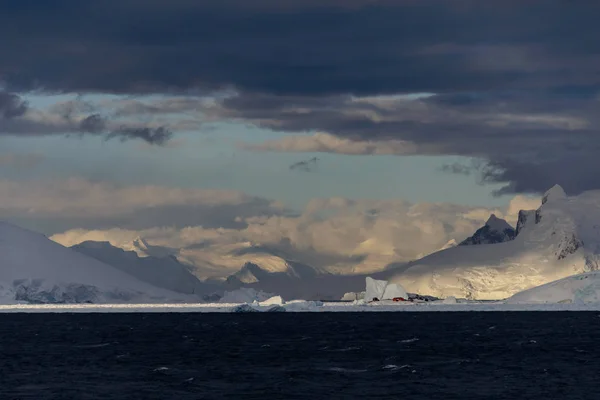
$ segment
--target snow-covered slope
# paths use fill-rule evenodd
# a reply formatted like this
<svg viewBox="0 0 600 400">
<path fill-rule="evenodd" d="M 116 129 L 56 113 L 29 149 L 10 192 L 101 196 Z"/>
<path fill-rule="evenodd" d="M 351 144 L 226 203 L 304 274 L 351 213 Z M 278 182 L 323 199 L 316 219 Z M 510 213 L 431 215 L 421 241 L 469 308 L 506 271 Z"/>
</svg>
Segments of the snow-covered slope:
<svg viewBox="0 0 600 400">
<path fill-rule="evenodd" d="M 274 269 L 268 264 L 266 266 L 260 265 L 250 262 L 245 263 L 241 270 L 227 278 L 228 283 L 233 283 L 237 281 L 245 284 L 254 283 L 268 279 L 272 279 L 275 277 L 287 278 L 292 280 L 303 279 L 311 279 L 320 274 L 318 271 L 311 267 L 297 262 L 283 260 L 284 262 L 280 268 Z"/>
<path fill-rule="evenodd" d="M 218 289 L 213 285 L 209 285 L 202 282 L 191 273 L 186 266 L 182 264 L 173 256 L 156 257 L 152 256 L 141 257 L 134 251 L 127 251 L 113 246 L 107 242 L 101 242 L 87 241 L 71 247 L 76 251 L 101 261 L 152 285 L 184 294 L 207 295 Z M 135 241 L 147 249 L 150 247 L 140 239 Z"/>
<path fill-rule="evenodd" d="M 400 283 L 410 292 L 433 295 L 444 298 L 449 296 L 464 297 L 475 299 L 500 299 L 509 297 L 518 292 L 575 274 L 597 270 L 600 257 L 600 191 L 587 192 L 575 197 L 567 197 L 561 186 L 555 186 L 545 194 L 539 210 L 520 212 L 515 240 L 492 244 L 482 244 L 474 246 L 458 246 L 438 252 L 404 266 L 394 268 L 372 276 Z"/>
<path fill-rule="evenodd" d="M 239 272 L 229 277 L 224 284 L 226 290 L 234 290 L 242 287 L 253 288 L 260 291 L 274 293 L 280 295 L 286 300 L 298 299 L 313 300 L 338 300 L 347 292 L 364 290 L 365 277 L 361 275 L 345 276 L 323 272 L 303 264 L 291 261 L 286 261 L 286 268 L 278 271 L 267 270 L 254 263 L 246 263 Z"/>
<path fill-rule="evenodd" d="M 45 303 L 53 302 L 71 303 L 90 302 L 95 303 L 126 302 L 190 301 L 191 297 L 152 286 L 139 280 L 113 267 L 60 245 L 39 234 L 0 221 L 0 302 L 7 303 L 18 301 Z"/>
<path fill-rule="evenodd" d="M 540 303 L 600 303 L 600 272 L 591 272 L 572 276 L 529 289 L 516 294 L 507 300 L 507 303 L 521 303 L 525 304 Z"/>
<path fill-rule="evenodd" d="M 461 242 L 459 246 L 471 245 L 490 244 L 506 242 L 514 239 L 515 235 L 515 229 L 511 226 L 503 219 L 497 218 L 493 213 L 484 226 L 476 231 L 475 234 Z"/>
</svg>

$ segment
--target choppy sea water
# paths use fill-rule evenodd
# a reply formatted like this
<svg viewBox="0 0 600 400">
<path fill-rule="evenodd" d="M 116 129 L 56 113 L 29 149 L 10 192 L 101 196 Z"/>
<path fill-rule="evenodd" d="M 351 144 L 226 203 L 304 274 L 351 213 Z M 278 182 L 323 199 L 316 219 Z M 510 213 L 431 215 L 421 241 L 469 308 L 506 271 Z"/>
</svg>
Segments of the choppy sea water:
<svg viewBox="0 0 600 400">
<path fill-rule="evenodd" d="M 355 313 L 145 314 L 0 314 L 0 399 L 344 399 L 358 397 L 365 399 L 404 398 L 411 400 L 426 399 L 600 399 L 600 313 L 525 312 L 508 313 Z"/>
</svg>

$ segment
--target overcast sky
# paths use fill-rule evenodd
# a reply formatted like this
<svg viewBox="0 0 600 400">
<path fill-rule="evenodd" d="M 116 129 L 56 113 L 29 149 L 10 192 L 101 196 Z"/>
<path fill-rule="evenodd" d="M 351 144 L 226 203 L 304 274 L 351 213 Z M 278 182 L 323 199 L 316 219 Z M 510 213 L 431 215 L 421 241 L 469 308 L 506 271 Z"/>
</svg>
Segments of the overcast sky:
<svg viewBox="0 0 600 400">
<path fill-rule="evenodd" d="M 0 178 L 0 218 L 51 234 L 71 229 L 149 229 L 163 226 L 241 229 L 248 226 L 244 219 L 259 216 L 300 216 L 318 198 L 423 203 L 451 203 L 463 207 L 506 208 L 515 195 L 536 195 L 558 182 L 570 195 L 598 188 L 600 77 L 600 3 L 592 1 L 524 0 L 387 0 L 252 0 L 191 1 L 123 0 L 114 3 L 70 0 L 20 1 L 0 3 Z"/>
</svg>

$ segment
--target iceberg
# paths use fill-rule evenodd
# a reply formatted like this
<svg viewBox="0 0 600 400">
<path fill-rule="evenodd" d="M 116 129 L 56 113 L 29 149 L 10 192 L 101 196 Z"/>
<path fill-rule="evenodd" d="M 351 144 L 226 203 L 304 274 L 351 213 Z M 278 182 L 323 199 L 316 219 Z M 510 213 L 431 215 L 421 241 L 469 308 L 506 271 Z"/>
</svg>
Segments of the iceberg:
<svg viewBox="0 0 600 400">
<path fill-rule="evenodd" d="M 399 298 L 406 300 L 410 299 L 406 291 L 401 285 L 393 283 L 389 284 L 389 282 L 385 289 L 382 299 L 387 300 L 391 300 Z"/>
<path fill-rule="evenodd" d="M 276 305 L 280 306 L 284 304 L 284 302 L 281 296 L 274 296 L 260 302 L 260 305 Z"/>
<path fill-rule="evenodd" d="M 365 301 L 369 302 L 372 301 L 378 301 L 382 299 L 388 282 L 384 280 L 375 280 L 370 277 L 366 277 L 366 282 Z"/>
<path fill-rule="evenodd" d="M 366 277 L 366 289 L 364 299 L 366 302 L 385 300 L 392 300 L 400 298 L 407 301 L 409 297 L 405 289 L 399 284 L 395 283 L 391 284 L 384 280 L 376 280 L 370 277 Z"/>
</svg>

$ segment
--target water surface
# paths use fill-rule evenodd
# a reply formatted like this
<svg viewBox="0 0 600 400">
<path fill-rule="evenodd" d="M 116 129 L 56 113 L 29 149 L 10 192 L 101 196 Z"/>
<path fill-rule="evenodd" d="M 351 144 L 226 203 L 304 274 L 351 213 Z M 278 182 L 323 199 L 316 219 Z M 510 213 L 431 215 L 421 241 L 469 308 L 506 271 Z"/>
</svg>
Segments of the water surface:
<svg viewBox="0 0 600 400">
<path fill-rule="evenodd" d="M 149 314 L 0 314 L 0 399 L 218 399 L 222 398 L 249 399 L 345 399 L 359 396 L 365 399 L 389 398 L 424 399 L 554 399 L 599 399 L 600 339 L 600 313 L 525 312 L 509 313 L 442 313 L 286 313 L 216 314 L 188 313 Z"/>
</svg>

